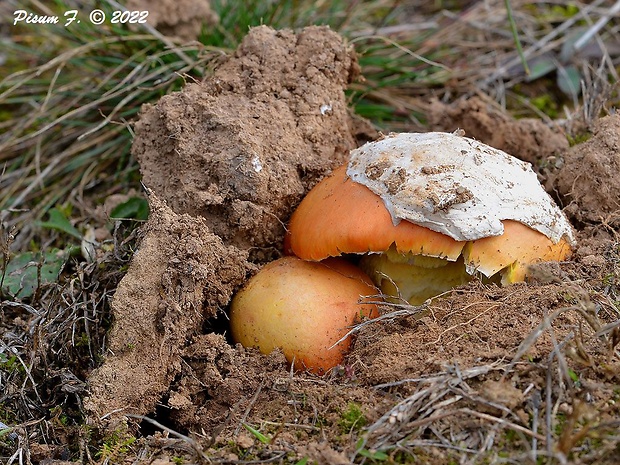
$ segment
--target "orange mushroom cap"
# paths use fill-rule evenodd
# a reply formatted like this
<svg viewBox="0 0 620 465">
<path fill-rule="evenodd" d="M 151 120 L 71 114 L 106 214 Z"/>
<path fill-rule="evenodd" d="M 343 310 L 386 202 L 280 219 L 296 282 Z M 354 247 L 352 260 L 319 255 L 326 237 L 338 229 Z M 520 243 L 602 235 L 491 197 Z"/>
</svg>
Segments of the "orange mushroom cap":
<svg viewBox="0 0 620 465">
<path fill-rule="evenodd" d="M 286 253 L 295 255 L 303 259 L 317 261 L 329 257 L 349 253 L 383 253 L 394 243 L 398 252 L 440 257 L 454 262 L 459 257 L 466 243 L 407 221 L 402 221 L 395 226 L 381 198 L 366 187 L 351 180 L 346 174 L 346 166 L 342 166 L 320 182 L 308 193 L 292 216 L 289 224 L 284 246 Z"/>
<path fill-rule="evenodd" d="M 545 261 L 562 261 L 571 255 L 572 249 L 569 243 L 563 238 L 555 244 L 543 234 L 519 222 L 511 220 L 504 220 L 504 233 L 499 236 L 493 236 L 472 241 L 467 244 L 463 251 L 465 262 L 472 271 L 478 271 L 489 277 L 502 270 L 506 270 L 502 277 L 502 283 L 507 284 L 524 280 L 527 273 L 527 265 Z"/>
<path fill-rule="evenodd" d="M 571 246 L 564 238 L 555 244 L 545 235 L 519 222 L 511 220 L 503 220 L 504 234 L 470 241 L 458 241 L 448 236 L 404 220 L 395 226 L 389 213 L 380 197 L 365 186 L 347 177 L 346 166 L 342 166 L 315 186 L 307 195 L 291 217 L 284 245 L 286 253 L 295 255 L 303 259 L 318 261 L 327 257 L 350 253 L 354 254 L 383 253 L 393 245 L 399 253 L 443 258 L 455 262 L 462 253 L 469 273 L 479 272 L 489 277 L 504 269 L 502 280 L 504 284 L 524 280 L 528 264 L 542 261 L 560 261 L 571 255 Z"/>
</svg>

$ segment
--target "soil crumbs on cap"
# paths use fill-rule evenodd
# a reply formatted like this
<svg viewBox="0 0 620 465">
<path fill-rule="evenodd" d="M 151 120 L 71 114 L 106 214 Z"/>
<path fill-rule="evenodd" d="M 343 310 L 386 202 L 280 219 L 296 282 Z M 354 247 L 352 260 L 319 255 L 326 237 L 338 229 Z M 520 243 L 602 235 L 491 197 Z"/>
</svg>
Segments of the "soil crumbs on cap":
<svg viewBox="0 0 620 465">
<path fill-rule="evenodd" d="M 337 35 L 325 28 L 307 28 L 297 34 L 254 28 L 234 55 L 205 83 L 193 84 L 145 109 L 136 130 L 134 153 L 141 163 L 145 185 L 150 188 L 152 213 L 139 250 L 113 301 L 114 327 L 109 336 L 111 353 L 89 379 L 91 396 L 84 405 L 93 425 L 130 436 L 147 414 L 163 425 L 134 444 L 142 456 L 163 464 L 180 457 L 192 462 L 205 457 L 217 462 L 294 462 L 308 458 L 310 463 L 395 462 L 447 463 L 464 454 L 473 462 L 508 457 L 528 463 L 545 456 L 572 457 L 587 463 L 593 449 L 610 463 L 620 460 L 617 438 L 620 399 L 619 318 L 620 249 L 613 231 L 602 221 L 607 211 L 580 217 L 580 246 L 570 263 L 538 265 L 531 282 L 503 288 L 472 282 L 420 308 L 386 305 L 383 318 L 359 328 L 348 362 L 325 377 L 289 373 L 282 354 L 263 355 L 227 341 L 223 314 L 234 291 L 263 264 L 279 255 L 286 221 L 304 193 L 324 175 L 346 159 L 347 152 L 356 145 L 355 125 L 347 112 L 344 90 L 358 72 L 355 56 Z M 565 153 L 562 146 L 541 146 L 522 158 L 539 160 Z M 617 142 L 596 144 L 600 156 L 617 157 Z M 601 180 L 583 176 L 582 188 L 594 195 Z M 571 165 L 569 154 L 558 169 L 558 184 Z M 613 134 L 596 130 L 590 144 Z M 480 120 L 485 119 L 485 106 L 473 101 Z M 509 141 L 512 126 L 506 123 L 499 132 Z M 465 102 L 445 109 L 446 114 L 461 112 Z M 521 138 L 522 125 L 514 125 L 515 137 Z M 486 134 L 468 134 L 484 142 Z M 544 125 L 530 122 L 542 134 Z M 559 195 L 574 195 L 574 188 Z"/>
</svg>

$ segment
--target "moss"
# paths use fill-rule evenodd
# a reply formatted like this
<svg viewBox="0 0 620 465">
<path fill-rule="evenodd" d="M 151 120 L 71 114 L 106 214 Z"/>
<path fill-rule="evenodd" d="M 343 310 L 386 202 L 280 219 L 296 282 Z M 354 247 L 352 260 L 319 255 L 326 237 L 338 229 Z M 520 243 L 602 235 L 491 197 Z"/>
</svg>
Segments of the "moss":
<svg viewBox="0 0 620 465">
<path fill-rule="evenodd" d="M 548 116 L 553 119 L 557 118 L 559 111 L 557 102 L 548 94 L 544 94 L 537 97 L 530 98 L 530 101 L 537 109 Z"/>
<path fill-rule="evenodd" d="M 119 463 L 123 462 L 123 458 L 130 453 L 132 444 L 136 442 L 136 437 L 123 430 L 116 430 L 108 436 L 99 450 L 96 455 L 99 460 L 103 463 Z"/>
<path fill-rule="evenodd" d="M 348 434 L 354 431 L 358 431 L 367 424 L 367 420 L 358 404 L 353 402 L 348 402 L 346 410 L 342 414 L 338 424 L 343 434 Z"/>
<path fill-rule="evenodd" d="M 593 135 L 589 132 L 582 132 L 577 134 L 570 136 L 572 135 L 567 135 L 567 139 L 569 143 L 570 147 L 583 143 L 589 140 L 592 136 Z"/>
</svg>

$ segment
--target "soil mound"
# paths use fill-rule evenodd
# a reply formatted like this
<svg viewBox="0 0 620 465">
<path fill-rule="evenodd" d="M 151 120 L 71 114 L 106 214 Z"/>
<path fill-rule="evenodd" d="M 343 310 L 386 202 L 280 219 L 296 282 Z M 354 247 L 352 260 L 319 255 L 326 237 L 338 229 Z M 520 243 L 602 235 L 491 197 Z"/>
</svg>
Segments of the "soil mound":
<svg viewBox="0 0 620 465">
<path fill-rule="evenodd" d="M 429 125 L 432 130 L 452 132 L 458 128 L 465 130 L 465 135 L 504 151 L 520 159 L 532 163 L 535 169 L 543 159 L 553 156 L 560 155 L 568 149 L 568 141 L 558 127 L 552 128 L 539 120 L 531 118 L 517 120 L 490 103 L 486 102 L 482 98 L 475 97 L 468 99 L 462 99 L 452 104 L 445 104 L 435 100 L 431 103 L 428 113 Z"/>
<path fill-rule="evenodd" d="M 209 0 L 160 0 L 156 2 L 144 0 L 127 0 L 126 5 L 127 9 L 131 11 L 148 11 L 148 23 L 157 28 L 158 31 L 167 36 L 174 37 L 187 42 L 198 39 L 203 24 L 213 25 L 217 23 L 218 19 L 217 15 L 211 8 Z"/>
<path fill-rule="evenodd" d="M 144 184 L 150 188 L 176 212 L 205 217 L 212 231 L 225 240 L 242 248 L 278 248 L 283 232 L 282 220 L 286 220 L 307 189 L 316 183 L 328 170 L 342 163 L 356 145 L 343 91 L 359 70 L 354 54 L 337 34 L 324 27 L 309 27 L 296 35 L 290 31 L 275 31 L 266 27 L 252 29 L 234 55 L 217 69 L 214 76 L 201 84 L 190 84 L 182 92 L 164 97 L 154 106 L 145 109 L 137 125 L 133 151 L 140 163 Z"/>
<path fill-rule="evenodd" d="M 191 335 L 200 331 L 206 317 L 215 317 L 218 308 L 226 306 L 234 289 L 244 280 L 249 269 L 247 254 L 233 247 L 224 245 L 221 239 L 210 231 L 204 219 L 176 214 L 153 196 L 150 200 L 151 212 L 140 248 L 133 257 L 130 269 L 119 285 L 112 301 L 115 323 L 109 335 L 109 357 L 90 377 L 90 390 L 92 395 L 86 404 L 87 409 L 100 417 L 114 411 L 141 415 L 152 411 L 174 377 L 181 369 L 180 349 L 185 346 Z"/>
<path fill-rule="evenodd" d="M 95 419 L 111 414 L 150 414 L 181 370 L 181 353 L 207 320 L 226 307 L 232 294 L 257 267 L 252 263 L 265 261 L 279 254 L 286 220 L 305 192 L 333 167 L 342 163 L 356 144 L 352 122 L 346 106 L 344 90 L 359 70 L 353 51 L 328 27 L 308 27 L 298 34 L 261 27 L 251 30 L 236 52 L 204 83 L 189 85 L 181 92 L 166 96 L 153 106 L 146 106 L 136 127 L 133 153 L 141 164 L 144 184 L 151 190 L 151 216 L 145 228 L 142 244 L 112 301 L 114 327 L 110 334 L 110 357 L 90 376 L 91 397 L 85 405 Z M 236 359 L 247 368 L 243 379 L 261 379 L 251 374 L 242 349 Z M 171 397 L 170 405 L 183 406 L 182 394 Z M 229 365 L 234 366 L 235 355 L 230 355 Z M 230 366 L 225 372 L 234 379 Z M 268 371 L 263 365 L 256 373 Z"/>
<path fill-rule="evenodd" d="M 620 224 L 620 160 L 620 114 L 615 114 L 600 119 L 594 126 L 592 137 L 585 142 L 574 146 L 565 154 L 562 167 L 558 172 L 554 180 L 554 184 L 561 197 L 562 202 L 566 205 L 565 212 L 578 223 L 599 223 L 603 222 L 616 227 Z"/>
</svg>

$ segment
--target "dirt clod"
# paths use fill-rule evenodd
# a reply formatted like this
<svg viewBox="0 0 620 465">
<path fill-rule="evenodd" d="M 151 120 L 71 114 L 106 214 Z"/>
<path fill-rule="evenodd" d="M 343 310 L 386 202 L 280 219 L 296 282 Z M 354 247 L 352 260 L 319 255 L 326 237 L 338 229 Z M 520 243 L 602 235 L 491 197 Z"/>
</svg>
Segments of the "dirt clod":
<svg viewBox="0 0 620 465">
<path fill-rule="evenodd" d="M 243 348 L 240 344 L 233 347 L 222 335 L 212 334 L 198 335 L 183 352 L 185 363 L 179 382 L 173 385 L 168 404 L 173 409 L 171 415 L 178 424 L 187 425 L 201 425 L 209 430 L 216 430 L 218 426 L 229 423 L 228 418 L 232 412 L 237 422 L 256 393 L 262 391 L 267 394 L 273 390 L 275 380 L 287 378 L 286 359 L 282 353 L 275 352 L 266 357 L 259 356 L 257 351 Z M 177 398 L 176 405 L 170 402 Z M 178 399 L 184 399 L 181 404 Z"/>
<path fill-rule="evenodd" d="M 103 365 L 92 373 L 90 379 L 91 396 L 85 407 L 97 417 L 113 412 L 143 414 L 151 412 L 181 367 L 181 349 L 192 335 L 200 331 L 206 318 L 216 316 L 217 311 L 227 304 L 235 288 L 243 282 L 252 267 L 247 261 L 247 253 L 223 244 L 220 238 L 211 232 L 204 219 L 177 214 L 151 194 L 151 215 L 144 229 L 144 237 L 127 273 L 117 288 L 111 305 L 115 321 L 109 336 L 109 355 Z"/>
<path fill-rule="evenodd" d="M 204 322 L 226 308 L 233 293 L 260 264 L 280 254 L 285 222 L 305 192 L 332 168 L 342 163 L 356 144 L 352 122 L 345 103 L 344 89 L 360 72 L 353 52 L 336 33 L 325 27 L 309 27 L 297 34 L 260 27 L 251 30 L 236 52 L 204 83 L 188 85 L 183 91 L 163 97 L 156 105 L 146 106 L 136 127 L 133 153 L 141 164 L 144 184 L 151 190 L 151 213 L 141 245 L 113 300 L 114 327 L 110 334 L 110 354 L 103 365 L 89 377 L 92 395 L 85 407 L 97 418 L 112 413 L 150 414 L 182 370 L 182 357 L 201 360 L 202 368 L 195 368 L 203 380 L 197 390 L 217 399 L 209 403 L 210 422 L 219 423 L 234 404 L 254 391 L 265 373 L 284 367 L 280 360 L 274 364 L 232 349 L 222 336 L 210 335 L 186 345 L 201 332 Z M 181 424 L 192 424 L 203 416 L 193 411 L 201 405 L 187 379 L 180 382 L 166 400 Z"/>
<path fill-rule="evenodd" d="M 167 36 L 174 37 L 186 42 L 196 40 L 201 32 L 201 28 L 203 24 L 212 25 L 218 21 L 217 15 L 212 11 L 209 0 L 159 0 L 154 2 L 142 0 L 127 0 L 126 5 L 127 9 L 131 11 L 148 11 L 148 24 L 153 25 L 158 31 Z"/>
<path fill-rule="evenodd" d="M 470 99 L 462 99 L 448 105 L 435 100 L 431 105 L 428 113 L 430 130 L 452 132 L 459 128 L 465 131 L 466 136 L 480 141 L 530 163 L 536 167 L 538 163 L 548 157 L 562 154 L 568 147 L 567 139 L 557 127 L 551 128 L 540 120 L 528 118 L 517 120 L 481 98 L 474 97 Z"/>
<path fill-rule="evenodd" d="M 360 72 L 353 52 L 338 35 L 325 27 L 308 27 L 297 35 L 290 31 L 275 31 L 267 27 L 259 27 L 250 31 L 233 57 L 217 69 L 214 76 L 201 84 L 190 84 L 182 92 L 163 97 L 157 105 L 147 107 L 137 125 L 133 152 L 140 162 L 144 182 L 169 204 L 174 211 L 207 218 L 210 228 L 223 239 L 242 248 L 279 248 L 284 223 L 307 189 L 313 185 L 329 170 L 342 163 L 356 144 L 343 90 Z"/>
<path fill-rule="evenodd" d="M 620 149 L 620 114 L 615 114 L 598 120 L 594 127 L 592 137 L 588 140 L 571 148 L 564 157 L 564 163 L 554 179 L 554 184 L 566 206 L 565 211 L 568 215 L 578 222 L 585 223 L 598 223 L 605 222 L 610 225 L 619 224 L 620 220 Z"/>
</svg>

